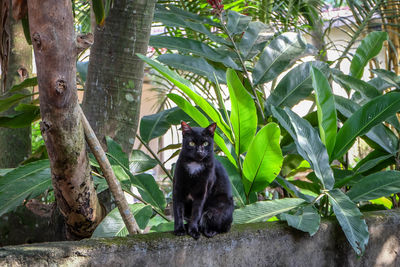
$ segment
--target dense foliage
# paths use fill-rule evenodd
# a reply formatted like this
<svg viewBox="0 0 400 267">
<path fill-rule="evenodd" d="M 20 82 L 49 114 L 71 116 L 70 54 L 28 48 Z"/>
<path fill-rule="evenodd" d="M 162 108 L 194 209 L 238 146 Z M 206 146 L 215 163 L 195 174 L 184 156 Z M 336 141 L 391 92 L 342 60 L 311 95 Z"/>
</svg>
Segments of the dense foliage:
<svg viewBox="0 0 400 267">
<path fill-rule="evenodd" d="M 370 236 L 361 211 L 373 209 L 387 209 L 398 203 L 396 193 L 400 192 L 399 139 L 400 124 L 395 114 L 400 110 L 400 79 L 392 72 L 381 69 L 372 70 L 376 77 L 366 82 L 361 80 L 365 65 L 379 53 L 388 35 L 384 32 L 372 32 L 364 38 L 351 60 L 350 73 L 346 74 L 333 67 L 333 62 L 303 61 L 305 56 L 319 54 L 299 33 L 289 32 L 276 35 L 270 33 L 268 25 L 232 10 L 226 10 L 215 4 L 212 17 L 206 17 L 171 6 L 159 5 L 154 20 L 183 33 L 176 36 L 164 35 L 151 37 L 150 46 L 168 51 L 153 59 L 138 55 L 177 89 L 166 94 L 175 107 L 142 118 L 138 138 L 147 149 L 149 141 L 161 137 L 183 120 L 190 122 L 192 126 L 207 127 L 213 120 L 218 126 L 215 136 L 217 157 L 228 171 L 232 184 L 236 207 L 233 218 L 236 224 L 277 219 L 286 221 L 289 225 L 312 235 L 318 231 L 321 217 L 335 216 L 354 250 L 359 254 L 363 252 Z M 113 170 L 127 193 L 140 202 L 132 205 L 132 210 L 141 229 L 151 226 L 151 231 L 164 231 L 172 229 L 167 207 L 171 199 L 168 179 L 173 178 L 155 152 L 151 151 L 152 157 L 137 149 L 128 157 L 117 143 L 107 138 L 108 154 Z M 28 199 L 41 195 L 51 184 L 49 161 L 41 159 L 12 170 L 0 170 L 0 216 L 13 209 Z M 15 109 L 20 112 L 12 117 L 0 116 L 0 126 L 23 127 L 38 119 L 39 107 L 33 102 L 29 105 L 20 103 Z M 128 234 L 119 214 L 115 208 L 95 230 L 94 236 L 120 236 Z M 346 154 L 358 138 L 365 139 L 372 151 L 354 166 L 349 165 Z M 292 107 L 305 99 L 314 101 L 316 109 L 301 117 L 292 111 Z M 91 160 L 98 193 L 108 188 L 96 162 Z M 0 102 L 1 111 L 14 105 L 27 96 L 16 94 Z M 166 182 L 161 183 L 149 172 L 159 164 L 166 174 Z M 349 93 L 347 98 L 333 94 L 332 80 Z M 179 153 L 180 143 L 168 145 L 160 151 L 173 150 L 173 157 Z M 35 78 L 26 81 L 17 88 L 36 85 Z"/>
</svg>

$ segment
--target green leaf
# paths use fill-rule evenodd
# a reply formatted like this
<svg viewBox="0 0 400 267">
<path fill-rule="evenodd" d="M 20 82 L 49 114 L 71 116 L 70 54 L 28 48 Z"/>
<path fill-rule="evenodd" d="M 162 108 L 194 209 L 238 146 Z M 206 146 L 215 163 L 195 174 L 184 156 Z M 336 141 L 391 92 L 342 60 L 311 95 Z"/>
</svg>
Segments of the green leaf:
<svg viewBox="0 0 400 267">
<path fill-rule="evenodd" d="M 391 154 L 387 154 L 383 152 L 379 151 L 373 151 L 360 161 L 353 169 L 356 173 L 360 173 L 361 174 L 366 172 L 370 170 L 384 162 L 388 160 L 393 160 L 394 156 Z"/>
<path fill-rule="evenodd" d="M 12 210 L 21 205 L 26 201 L 41 194 L 51 186 L 51 174 L 49 160 L 40 160 L 29 164 L 18 167 L 11 171 L 6 173 L 4 176 L 0 177 L 0 216 L 7 212 Z"/>
<path fill-rule="evenodd" d="M 223 121 L 222 116 L 212 105 L 199 95 L 195 91 L 194 86 L 188 81 L 184 79 L 178 75 L 174 72 L 162 65 L 156 61 L 150 59 L 142 55 L 138 54 L 137 56 L 143 60 L 158 71 L 165 77 L 179 88 L 203 110 L 212 121 L 217 123 L 217 125 L 232 143 L 232 133 L 228 125 Z"/>
<path fill-rule="evenodd" d="M 178 125 L 182 120 L 188 122 L 194 123 L 194 121 L 182 110 L 178 107 L 175 107 L 170 109 L 162 111 L 158 113 L 146 116 L 143 116 L 140 122 L 140 135 L 143 140 L 147 143 L 151 140 L 163 136 L 171 127 L 171 125 Z"/>
<path fill-rule="evenodd" d="M 18 91 L 20 90 L 28 87 L 32 87 L 38 85 L 37 78 L 38 77 L 34 77 L 32 78 L 28 78 L 24 80 L 24 81 L 19 84 L 15 85 L 10 88 L 9 92 L 13 92 Z"/>
<path fill-rule="evenodd" d="M 224 69 L 217 69 L 206 61 L 204 58 L 202 58 L 177 54 L 163 54 L 156 58 L 158 61 L 176 69 L 178 69 L 191 72 L 199 75 L 205 77 L 212 82 L 215 83 L 217 82 L 214 76 L 216 76 L 219 83 L 226 84 L 225 73 Z"/>
<path fill-rule="evenodd" d="M 198 109 L 194 107 L 186 100 L 182 97 L 178 95 L 174 94 L 168 94 L 167 96 L 179 107 L 195 120 L 200 126 L 201 127 L 205 128 L 206 127 L 210 124 L 208 120 Z M 225 154 L 231 162 L 233 164 L 236 166 L 236 162 L 232 155 L 229 151 L 222 137 L 216 132 L 215 131 L 214 140 L 215 142 Z M 218 122 L 217 125 L 218 127 Z"/>
<path fill-rule="evenodd" d="M 121 145 L 116 142 L 111 138 L 107 136 L 106 138 L 107 146 L 108 149 L 107 154 L 111 155 L 110 162 L 111 165 L 119 164 L 123 167 L 125 168 L 129 168 L 129 162 L 128 155 L 124 152 L 123 151 Z"/>
<path fill-rule="evenodd" d="M 263 50 L 268 40 L 265 36 L 261 35 L 268 31 L 268 26 L 262 22 L 256 21 L 254 22 L 250 22 L 247 29 L 244 34 L 238 46 L 240 52 L 241 52 L 244 59 L 250 59 L 252 58 Z"/>
<path fill-rule="evenodd" d="M 374 73 L 381 79 L 392 86 L 396 87 L 398 90 L 400 87 L 400 77 L 395 74 L 394 72 L 383 69 L 373 69 L 372 72 Z"/>
<path fill-rule="evenodd" d="M 394 133 L 383 124 L 378 124 L 372 128 L 364 135 L 367 137 L 378 145 L 382 149 L 394 155 L 398 152 L 398 139 Z M 337 110 L 346 118 L 350 117 L 356 111 L 361 108 L 361 106 L 348 99 L 339 96 L 335 96 L 335 101 Z"/>
<path fill-rule="evenodd" d="M 105 17 L 105 11 L 104 7 L 103 0 L 92 0 L 92 6 L 93 12 L 95 16 L 96 22 L 98 25 L 102 26 L 104 25 Z"/>
<path fill-rule="evenodd" d="M 91 238 L 104 237 L 126 236 L 129 234 L 124 223 L 119 211 L 118 208 L 114 208 L 111 212 L 107 214 L 107 215 L 97 227 L 94 232 Z M 130 209 L 138 225 L 142 229 L 144 229 L 149 221 L 153 213 L 151 207 L 151 206 L 139 203 L 137 204 L 129 204 Z"/>
<path fill-rule="evenodd" d="M 162 223 L 154 226 L 149 230 L 152 232 L 170 232 L 174 230 L 174 222 L 165 222 L 167 223 Z"/>
<path fill-rule="evenodd" d="M 227 26 L 226 26 L 228 31 L 230 35 L 240 34 L 244 32 L 248 26 L 251 20 L 251 17 L 247 16 L 231 10 L 229 10 L 228 13 L 227 18 L 228 16 Z"/>
<path fill-rule="evenodd" d="M 332 189 L 334 184 L 334 179 L 332 170 L 329 163 L 329 157 L 325 148 L 316 130 L 305 120 L 300 117 L 289 109 L 285 107 L 285 111 L 281 109 L 273 107 L 272 110 L 274 117 L 277 118 L 280 123 L 288 132 L 292 137 L 296 145 L 298 152 L 303 158 L 309 162 L 311 167 L 322 184 L 324 189 Z"/>
<path fill-rule="evenodd" d="M 18 111 L 17 114 L 0 116 L 0 127 L 11 128 L 19 128 L 30 127 L 32 123 L 33 122 L 40 119 L 40 110 L 39 106 L 33 105 L 24 104 L 20 104 L 14 109 Z"/>
<path fill-rule="evenodd" d="M 309 203 L 310 203 L 316 198 L 313 196 L 311 196 L 307 194 L 303 194 L 302 191 L 303 190 L 298 190 L 298 188 L 290 182 L 278 175 L 276 179 L 274 180 L 277 182 L 286 190 L 293 196 L 298 197 L 303 199 Z"/>
<path fill-rule="evenodd" d="M 311 73 L 312 79 L 313 87 L 315 91 L 315 96 L 317 108 L 318 119 L 318 123 L 321 140 L 325 146 L 329 155 L 331 155 L 335 146 L 337 130 L 337 117 L 334 99 L 330 85 L 328 81 L 324 75 L 316 68 L 312 67 Z"/>
<path fill-rule="evenodd" d="M 130 180 L 133 186 L 137 187 L 138 190 L 143 200 L 150 204 L 161 211 L 165 209 L 166 205 L 166 201 L 163 193 L 160 189 L 153 176 L 152 175 L 143 173 L 144 174 L 133 175 L 129 172 Z"/>
<path fill-rule="evenodd" d="M 336 82 L 342 86 L 348 93 L 352 89 L 362 94 L 365 98 L 370 99 L 372 99 L 376 97 L 381 95 L 381 93 L 373 86 L 361 80 L 351 76 L 349 76 L 337 71 L 338 72 L 332 72 L 334 73 L 333 77 L 335 81 Z"/>
<path fill-rule="evenodd" d="M 347 195 L 353 202 L 365 201 L 387 196 L 390 196 L 391 194 L 400 192 L 400 171 L 383 171 L 381 172 L 375 173 L 365 177 L 357 183 L 348 191 Z"/>
<path fill-rule="evenodd" d="M 216 156 L 217 160 L 223 165 L 227 172 L 232 186 L 232 188 L 234 199 L 235 204 L 240 207 L 244 207 L 246 203 L 246 195 L 244 189 L 244 188 L 241 177 L 237 169 L 226 157 Z"/>
<path fill-rule="evenodd" d="M 385 32 L 371 32 L 363 39 L 360 45 L 357 49 L 355 54 L 351 62 L 350 69 L 351 76 L 358 78 L 361 78 L 363 75 L 364 69 L 368 62 L 374 57 L 378 55 L 382 48 L 383 43 L 387 38 L 388 34 Z"/>
<path fill-rule="evenodd" d="M 233 130 L 235 137 L 235 150 L 237 155 L 247 152 L 249 146 L 253 139 L 257 129 L 257 112 L 255 104 L 253 99 L 244 87 L 242 83 L 239 79 L 235 71 L 231 69 L 228 69 L 226 75 L 227 82 L 229 90 L 231 102 L 231 111 L 230 118 Z"/>
<path fill-rule="evenodd" d="M 360 255 L 363 253 L 368 242 L 369 236 L 368 227 L 364 219 L 362 219 L 362 215 L 357 206 L 339 189 L 333 189 L 327 193 L 334 212 L 338 221 L 341 226 L 343 231 L 349 242 L 357 254 Z"/>
<path fill-rule="evenodd" d="M 283 159 L 282 153 L 279 142 L 280 136 L 280 131 L 279 126 L 275 123 L 269 123 L 261 129 L 253 140 L 243 163 L 243 179 L 245 191 L 247 196 L 251 192 L 257 192 L 262 190 L 274 180 L 281 170 Z"/>
<path fill-rule="evenodd" d="M 150 36 L 149 46 L 160 48 L 166 48 L 172 50 L 176 50 L 182 53 L 191 53 L 191 54 L 206 58 L 212 61 L 221 63 L 228 67 L 235 69 L 240 70 L 239 66 L 235 63 L 233 59 L 234 55 L 222 54 L 210 46 L 200 41 L 184 38 L 179 37 L 161 36 Z"/>
<path fill-rule="evenodd" d="M 153 168 L 159 163 L 141 150 L 133 150 L 131 156 L 130 165 L 129 163 L 130 169 L 130 171 L 134 173 L 138 173 L 146 171 Z"/>
<path fill-rule="evenodd" d="M 301 207 L 294 215 L 287 213 L 281 215 L 287 222 L 289 226 L 293 227 L 304 232 L 308 232 L 312 237 L 318 230 L 320 225 L 320 216 L 314 206 L 310 205 L 309 205 L 305 207 Z"/>
<path fill-rule="evenodd" d="M 319 61 L 314 62 L 306 62 L 299 65 L 294 68 L 287 73 L 281 80 L 275 88 L 267 99 L 265 106 L 266 106 L 268 112 L 271 113 L 270 108 L 271 106 L 282 107 L 292 107 L 300 101 L 304 99 L 309 96 L 313 89 L 311 75 L 310 70 L 312 66 L 321 70 L 322 73 L 327 74 L 329 69 L 327 64 Z"/>
<path fill-rule="evenodd" d="M 78 61 L 77 61 L 76 65 L 77 71 L 78 72 L 80 77 L 85 84 L 87 76 L 89 61 L 82 62 Z"/>
<path fill-rule="evenodd" d="M 347 119 L 338 133 L 334 153 L 333 159 L 336 159 L 344 155 L 354 142 L 357 136 L 360 136 L 366 134 L 373 127 L 377 125 L 400 110 L 400 93 L 396 92 L 392 92 L 375 98 L 367 103 L 359 109 Z"/>
<path fill-rule="evenodd" d="M 29 19 L 27 14 L 26 16 L 21 19 L 21 23 L 23 28 L 24 35 L 26 40 L 29 45 L 32 45 L 31 36 L 30 36 Z"/>
<path fill-rule="evenodd" d="M 248 205 L 243 208 L 235 210 L 233 214 L 233 224 L 240 224 L 266 221 L 267 219 L 279 214 L 289 211 L 300 206 L 306 202 L 302 199 L 294 198 L 286 198 L 282 199 L 267 201 L 261 201 Z"/>
<path fill-rule="evenodd" d="M 168 115 L 171 111 L 171 109 L 167 110 L 165 110 L 158 113 L 146 116 L 143 116 L 140 122 L 140 136 L 143 140 L 144 141 L 148 143 L 149 141 L 153 139 L 161 136 L 165 134 L 171 126 L 166 119 Z"/>
<path fill-rule="evenodd" d="M 220 25 L 220 24 L 215 22 L 211 19 L 207 17 L 204 17 L 199 15 L 182 9 L 174 5 L 156 4 L 156 6 L 154 14 L 154 21 L 162 21 L 159 17 L 160 15 L 164 15 L 169 17 L 171 21 L 177 18 L 178 18 L 178 20 L 193 21 L 194 22 L 211 25 L 217 27 L 221 26 Z"/>
<path fill-rule="evenodd" d="M 293 60 L 303 53 L 306 47 L 306 42 L 304 38 L 299 34 L 293 33 L 284 33 L 273 40 L 272 40 L 270 44 L 265 48 L 260 56 L 259 61 L 257 62 L 253 71 L 253 75 L 254 85 L 265 83 L 270 81 L 276 78 L 283 71 L 290 65 Z"/>
<path fill-rule="evenodd" d="M 212 21 L 205 17 L 197 16 L 199 15 L 190 12 L 191 19 L 186 16 L 182 16 L 182 14 L 178 14 L 168 7 L 169 10 L 164 8 L 161 10 L 157 8 L 154 17 L 153 21 L 157 21 L 162 22 L 163 26 L 178 27 L 187 28 L 192 30 L 206 35 L 212 41 L 222 44 L 231 44 L 223 38 L 213 33 L 206 27 L 202 24 L 208 23 L 212 23 L 214 25 L 219 26 L 221 25 L 215 24 Z M 185 15 L 190 13 L 188 12 Z"/>
<path fill-rule="evenodd" d="M 15 94 L 0 100 L 0 113 L 5 111 L 17 104 L 22 100 L 28 97 L 30 97 L 34 94 L 24 95 L 26 94 Z"/>
<path fill-rule="evenodd" d="M 0 169 L 0 176 L 3 176 L 9 172 L 15 169 L 13 168 L 3 168 L 5 169 Z M 0 180 L 1 182 L 1 178 Z"/>
</svg>

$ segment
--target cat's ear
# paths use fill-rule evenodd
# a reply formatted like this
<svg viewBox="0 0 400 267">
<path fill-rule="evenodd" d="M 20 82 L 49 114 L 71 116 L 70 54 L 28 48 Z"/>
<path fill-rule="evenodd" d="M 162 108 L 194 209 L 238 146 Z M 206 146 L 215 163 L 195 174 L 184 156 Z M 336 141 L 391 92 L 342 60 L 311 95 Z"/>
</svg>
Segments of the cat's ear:
<svg viewBox="0 0 400 267">
<path fill-rule="evenodd" d="M 214 121 L 213 123 L 208 126 L 205 130 L 210 136 L 213 136 L 217 125 Z"/>
<path fill-rule="evenodd" d="M 183 135 L 187 134 L 192 132 L 192 129 L 186 122 L 182 121 L 181 120 L 181 124 Z"/>
</svg>

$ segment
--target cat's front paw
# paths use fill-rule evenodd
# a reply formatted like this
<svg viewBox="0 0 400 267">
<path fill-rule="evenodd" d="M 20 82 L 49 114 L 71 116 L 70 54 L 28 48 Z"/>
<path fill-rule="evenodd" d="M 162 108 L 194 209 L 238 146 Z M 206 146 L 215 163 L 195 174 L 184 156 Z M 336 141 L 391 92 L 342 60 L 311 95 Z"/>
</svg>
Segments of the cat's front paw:
<svg viewBox="0 0 400 267">
<path fill-rule="evenodd" d="M 193 225 L 189 225 L 188 230 L 188 234 L 192 237 L 197 240 L 200 236 L 200 233 L 198 227 Z"/>
<path fill-rule="evenodd" d="M 182 236 L 186 234 L 186 231 L 184 227 L 181 227 L 174 229 L 174 234 L 178 236 Z"/>
</svg>

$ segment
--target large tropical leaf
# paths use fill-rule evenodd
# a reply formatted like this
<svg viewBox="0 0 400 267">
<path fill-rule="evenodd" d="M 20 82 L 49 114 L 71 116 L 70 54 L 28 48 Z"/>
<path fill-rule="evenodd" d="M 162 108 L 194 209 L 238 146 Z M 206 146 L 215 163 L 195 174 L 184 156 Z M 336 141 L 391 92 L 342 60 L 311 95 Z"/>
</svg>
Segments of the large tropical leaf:
<svg viewBox="0 0 400 267">
<path fill-rule="evenodd" d="M 387 165 L 390 165 L 394 159 L 394 156 L 383 151 L 378 150 L 374 150 L 365 157 L 359 161 L 355 167 L 352 169 L 357 173 L 358 173 L 362 174 L 369 171 L 374 168 L 381 165 L 383 162 L 387 161 L 391 162 Z"/>
<path fill-rule="evenodd" d="M 394 72 L 383 69 L 375 69 L 371 71 L 377 75 L 377 76 L 388 84 L 397 88 L 398 90 L 400 87 L 400 77 L 395 74 Z"/>
<path fill-rule="evenodd" d="M 226 170 L 228 174 L 228 176 L 232 185 L 232 189 L 235 202 L 236 205 L 240 207 L 244 207 L 246 203 L 246 195 L 244 189 L 244 188 L 240 174 L 235 166 L 225 157 L 217 156 L 217 160 L 223 165 Z"/>
<path fill-rule="evenodd" d="M 155 159 L 152 158 L 141 150 L 133 150 L 131 155 L 130 166 L 130 171 L 134 173 L 138 173 L 146 171 L 155 167 L 158 163 Z"/>
<path fill-rule="evenodd" d="M 19 84 L 15 85 L 10 88 L 9 92 L 15 92 L 28 87 L 32 87 L 38 85 L 37 78 L 38 77 L 34 77 L 32 78 L 28 78 L 24 80 L 24 81 Z"/>
<path fill-rule="evenodd" d="M 103 26 L 105 21 L 105 10 L 103 0 L 92 0 L 92 9 L 95 16 L 96 22 L 98 25 Z"/>
<path fill-rule="evenodd" d="M 256 21 L 254 22 L 250 22 L 247 29 L 243 35 L 238 46 L 240 52 L 241 52 L 244 59 L 250 59 L 263 50 L 265 46 L 268 39 L 262 34 L 268 31 L 268 26 L 262 22 Z"/>
<path fill-rule="evenodd" d="M 368 227 L 365 221 L 362 217 L 362 215 L 357 206 L 339 189 L 333 189 L 327 193 L 334 212 L 338 221 L 341 226 L 343 231 L 349 242 L 357 254 L 359 255 L 364 252 L 366 246 L 368 242 L 369 236 Z"/>
<path fill-rule="evenodd" d="M 253 80 L 255 85 L 264 83 L 270 81 L 274 79 L 283 71 L 288 67 L 293 60 L 303 53 L 306 47 L 306 42 L 304 38 L 299 34 L 293 33 L 285 33 L 272 40 L 271 43 L 266 47 L 265 47 L 253 71 Z"/>
<path fill-rule="evenodd" d="M 196 108 L 191 105 L 191 103 L 186 100 L 182 97 L 178 95 L 174 94 L 168 94 L 168 98 L 170 98 L 173 102 L 190 116 L 194 119 L 194 121 L 204 128 L 208 126 L 210 124 L 207 118 Z M 214 136 L 214 140 L 215 142 L 225 154 L 231 162 L 233 164 L 236 166 L 236 162 L 232 155 L 228 149 L 223 138 L 217 133 L 219 132 L 215 132 Z"/>
<path fill-rule="evenodd" d="M 51 186 L 51 174 L 49 160 L 40 160 L 29 164 L 18 167 L 13 170 L 6 173 L 0 177 L 0 216 L 7 212 L 12 210 L 18 206 L 22 205 L 26 201 L 43 193 Z"/>
<path fill-rule="evenodd" d="M 160 137 L 166 133 L 170 129 L 171 125 L 178 125 L 182 121 L 189 122 L 193 125 L 197 126 L 193 119 L 189 116 L 182 110 L 178 106 L 170 109 L 162 111 L 158 113 L 146 116 L 143 116 L 140 122 L 140 135 L 143 141 L 148 143 L 152 139 Z"/>
<path fill-rule="evenodd" d="M 382 149 L 394 155 L 398 152 L 398 139 L 394 133 L 383 124 L 378 124 L 372 128 L 364 135 L 369 139 L 374 142 Z M 348 99 L 339 96 L 335 96 L 335 102 L 337 110 L 346 118 L 350 117 L 354 113 L 361 108 L 361 106 Z"/>
<path fill-rule="evenodd" d="M 330 85 L 328 81 L 324 75 L 316 68 L 312 67 L 311 73 L 312 79 L 313 88 L 314 88 L 317 107 L 318 121 L 319 130 L 322 143 L 324 144 L 326 148 L 329 156 L 331 155 L 335 146 L 337 130 L 337 117 L 335 104 L 334 99 Z"/>
<path fill-rule="evenodd" d="M 105 237 L 126 236 L 129 234 L 124 223 L 119 211 L 118 208 L 114 208 L 111 212 L 107 214 L 107 215 L 97 227 L 94 232 L 92 236 L 94 238 L 101 237 Z M 145 229 L 153 213 L 151 207 L 151 206 L 139 203 L 137 204 L 130 204 L 130 209 L 140 229 Z"/>
<path fill-rule="evenodd" d="M 173 68 L 191 72 L 199 75 L 205 77 L 212 82 L 215 83 L 217 82 L 215 78 L 216 77 L 219 83 L 226 84 L 225 73 L 223 69 L 216 68 L 209 63 L 203 58 L 199 57 L 189 56 L 177 54 L 163 54 L 156 58 L 159 61 Z"/>
<path fill-rule="evenodd" d="M 304 99 L 309 96 L 313 89 L 311 75 L 310 70 L 312 66 L 321 70 L 322 73 L 327 74 L 329 69 L 327 64 L 322 62 L 317 61 L 315 62 L 307 62 L 303 63 L 289 71 L 282 79 L 275 88 L 267 99 L 266 104 L 267 111 L 271 112 L 270 111 L 270 106 L 282 107 L 292 107 L 300 101 Z"/>
<path fill-rule="evenodd" d="M 347 195 L 352 201 L 356 202 L 370 200 L 375 199 L 386 196 L 390 196 L 391 194 L 400 192 L 400 171 L 384 171 L 372 174 L 362 179 L 351 188 Z"/>
<path fill-rule="evenodd" d="M 209 117 L 212 121 L 217 123 L 218 127 L 221 129 L 228 139 L 232 142 L 232 134 L 230 129 L 228 125 L 223 121 L 222 116 L 212 105 L 199 95 L 194 91 L 196 91 L 193 85 L 188 81 L 184 79 L 166 67 L 162 65 L 158 62 L 150 59 L 142 55 L 138 54 L 137 56 L 143 60 L 158 71 L 165 77 L 179 88 L 199 106 Z"/>
<path fill-rule="evenodd" d="M 366 36 L 362 41 L 360 45 L 357 49 L 355 54 L 351 62 L 350 69 L 351 76 L 358 78 L 362 77 L 364 69 L 367 64 L 373 57 L 377 56 L 381 49 L 384 41 L 387 40 L 387 32 L 372 32 Z"/>
<path fill-rule="evenodd" d="M 255 104 L 253 99 L 244 87 L 242 83 L 239 79 L 235 71 L 231 69 L 228 69 L 226 75 L 227 82 L 229 90 L 231 102 L 231 111 L 230 118 L 233 130 L 235 137 L 235 146 L 236 154 L 239 155 L 246 152 L 249 146 L 253 139 L 257 129 L 257 113 Z"/>
<path fill-rule="evenodd" d="M 199 15 L 185 10 L 173 5 L 156 4 L 156 6 L 154 14 L 154 21 L 162 21 L 159 17 L 160 15 L 164 15 L 169 17 L 170 20 L 174 20 L 176 18 L 187 21 L 192 21 L 198 23 L 211 25 L 216 27 L 220 26 L 219 23 L 214 22 L 212 19 L 205 17 Z M 175 25 L 170 25 L 173 26 Z"/>
<path fill-rule="evenodd" d="M 165 134 L 171 126 L 166 119 L 168 115 L 172 110 L 170 108 L 169 110 L 165 110 L 158 113 L 142 117 L 141 121 L 140 122 L 140 135 L 144 142 L 149 142 L 151 139 L 159 137 Z"/>
<path fill-rule="evenodd" d="M 166 205 L 166 201 L 163 193 L 160 189 L 157 183 L 152 175 L 144 173 L 143 174 L 133 175 L 129 173 L 131 184 L 137 188 L 143 200 L 150 204 L 154 207 L 161 211 L 165 209 Z"/>
<path fill-rule="evenodd" d="M 166 48 L 172 50 L 176 50 L 182 53 L 190 53 L 202 57 L 206 58 L 212 61 L 223 63 L 227 67 L 235 69 L 240 70 L 240 69 L 233 59 L 234 55 L 222 54 L 213 48 L 203 43 L 203 42 L 186 38 L 177 37 L 161 36 L 151 36 L 149 43 L 149 45 L 154 47 L 161 48 Z"/>
<path fill-rule="evenodd" d="M 381 93 L 372 85 L 368 83 L 356 78 L 352 76 L 346 75 L 338 71 L 334 71 L 333 74 L 334 80 L 342 86 L 348 93 L 352 89 L 358 92 L 368 99 L 372 99 L 376 97 L 381 95 Z"/>
<path fill-rule="evenodd" d="M 280 131 L 279 126 L 275 123 L 269 123 L 261 129 L 253 140 L 243 163 L 243 181 L 246 194 L 247 195 L 251 192 L 257 192 L 263 189 L 274 180 L 281 170 L 283 158 L 279 143 L 280 137 Z"/>
<path fill-rule="evenodd" d="M 243 208 L 235 210 L 233 216 L 233 224 L 240 224 L 265 221 L 269 218 L 282 213 L 287 212 L 306 203 L 303 199 L 293 198 L 286 198 L 282 199 L 267 201 L 261 201 L 248 205 Z"/>
<path fill-rule="evenodd" d="M 40 119 L 40 110 L 39 106 L 35 105 L 28 104 L 24 104 L 20 103 L 15 109 L 17 111 L 15 114 L 11 115 L 6 115 L 0 116 L 0 127 L 11 128 L 19 128 L 30 127 L 32 123 L 33 122 Z"/>
<path fill-rule="evenodd" d="M 272 110 L 274 117 L 277 118 L 280 123 L 288 132 L 292 137 L 296 145 L 298 152 L 303 158 L 309 162 L 311 167 L 322 184 L 324 189 L 332 189 L 334 184 L 334 179 L 332 170 L 329 163 L 329 157 L 327 151 L 320 138 L 316 130 L 305 120 L 300 117 L 288 108 L 284 110 L 273 107 Z"/>
<path fill-rule="evenodd" d="M 125 168 L 129 168 L 129 160 L 128 155 L 124 152 L 123 151 L 121 145 L 116 142 L 111 138 L 107 136 L 106 138 L 107 146 L 108 149 L 106 153 L 112 157 L 109 158 L 111 165 L 121 165 Z"/>
<path fill-rule="evenodd" d="M 308 232 L 312 237 L 318 230 L 320 225 L 320 216 L 318 212 L 314 206 L 310 205 L 304 207 L 302 207 L 297 210 L 295 214 L 286 213 L 281 215 L 287 222 L 289 226 L 293 227 L 304 232 Z"/>
<path fill-rule="evenodd" d="M 396 92 L 392 92 L 375 98 L 367 103 L 350 116 L 345 122 L 337 135 L 337 139 L 334 151 L 333 159 L 337 159 L 347 152 L 347 151 L 352 145 L 357 137 L 366 134 L 369 130 L 394 114 L 400 110 L 400 93 Z"/>
<path fill-rule="evenodd" d="M 28 97 L 30 97 L 34 94 L 14 94 L 6 98 L 0 99 L 0 113 L 5 111 L 17 104 L 22 100 Z"/>
<path fill-rule="evenodd" d="M 211 32 L 204 24 L 213 24 L 213 26 L 220 26 L 209 19 L 205 17 L 179 9 L 169 6 L 168 9 L 164 7 L 157 7 L 154 16 L 153 20 L 161 22 L 164 26 L 177 27 L 187 28 L 192 30 L 206 35 L 212 41 L 223 44 L 230 44 L 225 39 Z"/>
<path fill-rule="evenodd" d="M 239 33 L 243 33 L 246 29 L 251 20 L 251 17 L 247 16 L 231 10 L 228 11 L 228 16 L 227 29 L 230 35 L 238 34 Z"/>
</svg>

